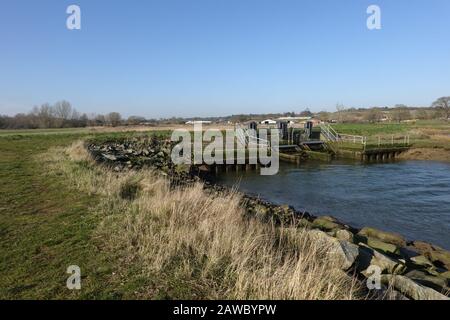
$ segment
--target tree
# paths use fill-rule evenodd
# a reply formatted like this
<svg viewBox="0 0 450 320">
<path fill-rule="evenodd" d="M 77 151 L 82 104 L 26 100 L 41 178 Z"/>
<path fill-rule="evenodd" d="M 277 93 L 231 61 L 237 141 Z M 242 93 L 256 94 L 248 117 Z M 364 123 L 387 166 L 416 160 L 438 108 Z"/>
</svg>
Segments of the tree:
<svg viewBox="0 0 450 320">
<path fill-rule="evenodd" d="M 64 126 L 69 127 L 75 127 L 86 126 L 89 118 L 84 114 L 82 115 L 72 108 L 69 102 L 65 101 L 60 101 L 51 106 L 48 102 L 39 106 L 34 106 L 32 110 L 28 114 L 22 113 L 17 114 L 13 117 L 4 116 L 0 116 L 0 128 L 23 129 L 49 128 L 62 127 Z"/>
<path fill-rule="evenodd" d="M 301 112 L 300 113 L 299 115 L 302 117 L 312 117 L 313 115 L 313 113 L 308 109 L 310 108 L 307 108 Z"/>
<path fill-rule="evenodd" d="M 393 109 L 391 113 L 392 115 L 392 120 L 399 122 L 411 119 L 411 115 L 409 110 L 407 106 L 402 104 L 399 104 L 395 106 L 394 111 Z"/>
<path fill-rule="evenodd" d="M 330 113 L 326 111 L 320 111 L 317 116 L 318 116 L 318 118 L 322 121 L 327 121 L 331 120 L 330 117 Z"/>
<path fill-rule="evenodd" d="M 368 121 L 373 123 L 378 122 L 383 118 L 383 114 L 382 113 L 378 108 L 372 108 L 368 110 L 364 116 L 364 118 Z"/>
<path fill-rule="evenodd" d="M 106 117 L 106 119 L 109 125 L 113 126 L 111 127 L 115 127 L 119 125 L 120 125 L 122 118 L 120 114 L 121 113 L 114 112 L 110 112 Z"/>
<path fill-rule="evenodd" d="M 442 110 L 440 109 L 434 109 L 434 112 L 432 114 L 432 119 L 440 119 L 444 118 L 444 115 Z"/>
<path fill-rule="evenodd" d="M 128 116 L 127 123 L 129 125 L 137 125 L 146 121 L 147 120 L 143 117 L 139 116 L 130 116 L 129 118 Z"/>
<path fill-rule="evenodd" d="M 10 128 L 15 129 L 27 129 L 31 127 L 32 123 L 31 118 L 33 117 L 32 116 L 24 114 L 25 113 L 18 113 L 20 114 L 16 114 L 12 120 L 11 124 L 9 126 Z"/>
<path fill-rule="evenodd" d="M 433 107 L 441 111 L 445 117 L 446 120 L 450 120 L 450 96 L 446 96 L 448 97 L 442 97 L 438 99 L 432 103 L 432 107 Z"/>
<path fill-rule="evenodd" d="M 81 118 L 81 114 L 75 109 L 73 109 L 72 114 L 70 117 L 70 119 L 75 121 L 80 119 Z"/>
<path fill-rule="evenodd" d="M 7 126 L 10 120 L 8 116 L 6 116 L 0 115 L 0 129 L 4 129 L 8 127 Z"/>
<path fill-rule="evenodd" d="M 98 114 L 100 115 L 96 115 L 94 119 L 94 125 L 103 126 L 106 124 L 106 119 L 104 115 Z"/>
<path fill-rule="evenodd" d="M 38 107 L 34 107 L 32 113 L 32 114 L 36 116 L 39 128 L 50 128 L 53 126 L 54 120 L 53 122 L 54 116 L 54 111 L 50 104 L 46 103 Z"/>
<path fill-rule="evenodd" d="M 87 115 L 88 114 L 83 113 L 79 118 L 79 126 L 82 127 L 86 127 L 88 124 L 89 119 Z"/>
<path fill-rule="evenodd" d="M 429 119 L 429 115 L 427 111 L 423 108 L 416 110 L 416 118 L 422 120 L 424 120 Z"/>
<path fill-rule="evenodd" d="M 71 104 L 67 101 L 63 100 L 63 101 L 56 102 L 54 106 L 54 113 L 56 117 L 64 120 L 68 120 L 72 119 L 74 111 L 73 112 Z"/>
<path fill-rule="evenodd" d="M 338 121 L 341 122 L 343 121 L 343 113 L 345 110 L 346 109 L 344 105 L 338 103 L 337 105 L 336 103 L 336 108 L 338 115 Z"/>
</svg>

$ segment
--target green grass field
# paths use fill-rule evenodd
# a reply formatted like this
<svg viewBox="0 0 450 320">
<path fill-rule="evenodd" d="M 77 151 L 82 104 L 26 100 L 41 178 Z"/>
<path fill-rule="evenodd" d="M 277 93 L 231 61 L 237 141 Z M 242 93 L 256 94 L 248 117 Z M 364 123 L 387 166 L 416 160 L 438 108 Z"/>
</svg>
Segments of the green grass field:
<svg viewBox="0 0 450 320">
<path fill-rule="evenodd" d="M 60 129 L 35 129 L 31 130 L 27 129 L 9 130 L 0 130 L 0 137 L 11 136 L 18 136 L 23 135 L 23 136 L 51 134 L 51 135 L 58 134 L 67 134 L 71 135 L 76 134 L 87 134 L 89 133 L 93 130 L 89 128 L 62 128 Z"/>
<path fill-rule="evenodd" d="M 367 144 L 373 147 L 377 146 L 379 136 L 382 144 L 389 144 L 394 135 L 394 143 L 402 143 L 403 136 L 409 136 L 409 140 L 412 146 L 418 148 L 440 148 L 450 150 L 450 122 L 442 121 L 418 121 L 411 123 L 379 123 L 375 124 L 367 123 L 362 124 L 358 123 L 342 124 L 336 124 L 332 125 L 335 130 L 341 134 L 358 135 L 367 137 Z M 349 145 L 348 148 L 356 148 Z"/>
<path fill-rule="evenodd" d="M 419 121 L 408 123 L 356 123 L 334 124 L 332 125 L 338 132 L 346 134 L 369 136 L 380 135 L 403 134 L 407 134 L 414 130 L 428 129 L 432 129 L 445 131 L 450 135 L 450 122 L 434 120 L 436 121 L 429 121 Z"/>
<path fill-rule="evenodd" d="M 368 124 L 351 123 L 347 124 L 333 124 L 332 127 L 340 133 L 346 134 L 366 136 L 371 136 L 381 134 L 395 134 L 406 133 L 409 129 L 409 125 L 405 124 Z"/>
<path fill-rule="evenodd" d="M 90 210 L 99 201 L 96 197 L 78 191 L 62 176 L 49 170 L 39 155 L 54 147 L 67 146 L 78 139 L 89 137 L 75 129 L 55 134 L 31 132 L 19 132 L 15 135 L 9 134 L 0 138 L 0 298 L 6 299 L 105 298 L 120 298 L 131 288 L 122 286 L 120 282 L 113 282 L 111 275 L 111 266 L 116 263 L 111 255 L 105 256 L 97 247 L 92 234 L 100 220 L 95 214 L 90 214 Z M 73 264 L 81 265 L 82 274 L 89 274 L 83 280 L 83 291 L 71 291 L 66 288 L 66 268 Z"/>
</svg>

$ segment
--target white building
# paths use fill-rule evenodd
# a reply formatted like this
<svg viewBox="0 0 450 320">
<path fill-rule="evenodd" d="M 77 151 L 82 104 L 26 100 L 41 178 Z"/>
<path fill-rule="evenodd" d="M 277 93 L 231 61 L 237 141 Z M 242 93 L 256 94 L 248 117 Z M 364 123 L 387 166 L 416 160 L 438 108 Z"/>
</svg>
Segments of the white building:
<svg viewBox="0 0 450 320">
<path fill-rule="evenodd" d="M 293 117 L 287 116 L 289 117 L 281 117 L 276 120 L 283 121 L 288 121 L 292 122 L 299 121 L 306 121 L 312 119 L 312 117 Z"/>
<path fill-rule="evenodd" d="M 270 119 L 267 119 L 260 122 L 262 124 L 274 124 L 278 123 L 274 120 Z"/>
<path fill-rule="evenodd" d="M 209 124 L 213 123 L 210 121 L 206 121 L 196 120 L 194 121 L 187 121 L 186 123 L 187 125 L 198 124 Z"/>
</svg>

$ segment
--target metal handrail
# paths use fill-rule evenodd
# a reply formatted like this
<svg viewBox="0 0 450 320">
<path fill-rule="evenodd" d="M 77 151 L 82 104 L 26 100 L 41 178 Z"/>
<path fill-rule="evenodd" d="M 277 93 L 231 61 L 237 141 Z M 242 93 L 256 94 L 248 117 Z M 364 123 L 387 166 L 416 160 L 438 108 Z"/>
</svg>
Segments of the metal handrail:
<svg viewBox="0 0 450 320">
<path fill-rule="evenodd" d="M 249 134 L 247 129 L 242 128 L 238 123 L 236 126 L 237 137 L 240 142 L 245 146 L 248 146 L 250 142 L 256 142 L 257 145 L 263 145 L 269 148 L 271 148 L 270 144 L 270 140 L 262 139 L 254 135 Z"/>
<path fill-rule="evenodd" d="M 373 137 L 371 143 L 379 146 L 384 145 L 404 145 L 406 146 L 410 144 L 410 136 L 408 135 L 399 136 L 391 135 L 390 137 L 388 136 L 381 136 Z"/>
<path fill-rule="evenodd" d="M 336 131 L 333 127 L 327 124 L 321 124 L 320 126 L 322 131 L 327 139 L 334 142 L 351 142 L 357 144 L 362 144 L 364 145 L 366 141 L 366 137 L 362 136 L 355 135 L 341 134 Z"/>
<path fill-rule="evenodd" d="M 333 141 L 338 141 L 339 137 L 338 133 L 329 125 L 325 124 L 321 124 L 320 127 L 322 132 L 327 139 Z"/>
<path fill-rule="evenodd" d="M 362 136 L 352 135 L 343 134 L 339 134 L 339 139 L 340 141 L 357 143 L 360 144 L 364 144 L 366 137 Z"/>
<path fill-rule="evenodd" d="M 327 125 L 327 128 L 332 134 L 333 135 L 336 137 L 339 137 L 339 133 L 330 125 Z"/>
</svg>

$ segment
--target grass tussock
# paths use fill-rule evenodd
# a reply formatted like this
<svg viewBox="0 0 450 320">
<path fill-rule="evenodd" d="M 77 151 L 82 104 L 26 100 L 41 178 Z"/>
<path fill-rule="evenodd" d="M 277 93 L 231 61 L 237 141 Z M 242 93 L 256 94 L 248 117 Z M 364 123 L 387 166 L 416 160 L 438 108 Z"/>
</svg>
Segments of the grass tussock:
<svg viewBox="0 0 450 320">
<path fill-rule="evenodd" d="M 123 273 L 138 266 L 138 272 L 132 275 L 128 274 L 123 281 L 133 281 L 133 276 L 137 279 L 152 279 L 145 289 L 136 288 L 137 296 L 144 298 L 194 298 L 207 299 L 211 298 L 234 299 L 351 299 L 360 298 L 357 281 L 338 269 L 334 260 L 327 252 L 327 248 L 309 240 L 306 232 L 291 227 L 279 227 L 253 219 L 245 219 L 239 195 L 233 192 L 223 195 L 213 196 L 204 191 L 202 184 L 171 190 L 166 179 L 150 171 L 131 172 L 118 174 L 93 164 L 82 143 L 78 142 L 65 150 L 60 150 L 52 155 L 54 168 L 64 173 L 81 192 L 100 194 L 102 200 L 93 210 L 105 218 L 97 230 L 97 236 L 102 242 L 104 249 L 121 255 Z"/>
</svg>

